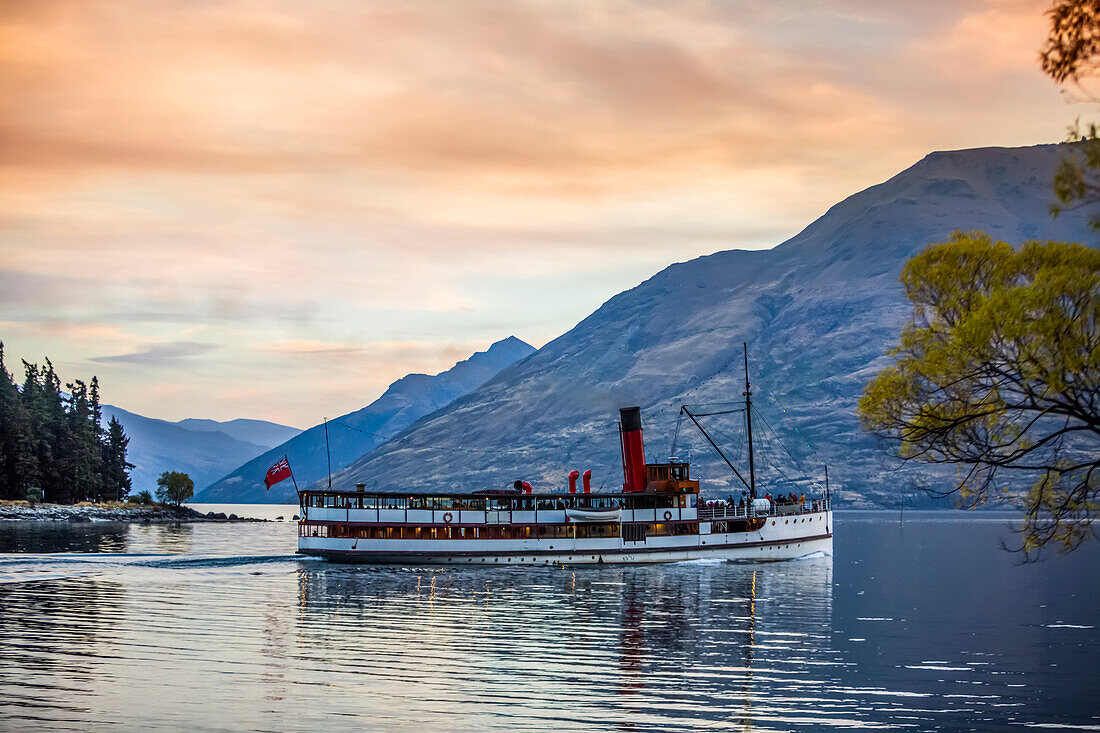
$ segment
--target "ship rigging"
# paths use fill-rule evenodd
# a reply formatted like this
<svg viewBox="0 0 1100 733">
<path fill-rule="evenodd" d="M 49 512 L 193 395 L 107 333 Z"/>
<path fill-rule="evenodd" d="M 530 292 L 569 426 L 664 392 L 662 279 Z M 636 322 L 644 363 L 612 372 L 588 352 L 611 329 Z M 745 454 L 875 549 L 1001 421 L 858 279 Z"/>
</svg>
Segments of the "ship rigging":
<svg viewBox="0 0 1100 733">
<path fill-rule="evenodd" d="M 622 491 L 592 493 L 590 470 L 583 475 L 583 491 L 577 492 L 578 471 L 568 474 L 568 489 L 536 493 L 528 482 L 517 481 L 511 490 L 468 490 L 475 487 L 456 486 L 454 492 L 367 492 L 361 482 L 354 491 L 310 490 L 300 491 L 299 553 L 345 562 L 462 564 L 651 563 L 714 557 L 729 559 L 788 559 L 817 552 L 832 553 L 832 516 L 828 486 L 816 496 L 790 494 L 784 502 L 758 496 L 752 433 L 752 400 L 746 347 L 744 407 L 725 410 L 694 410 L 682 405 L 673 444 L 673 454 L 685 416 L 747 490 L 748 501 L 705 504 L 699 500 L 700 481 L 691 477 L 691 464 L 671 456 L 666 463 L 647 463 L 640 407 L 620 408 L 619 435 L 623 477 Z M 747 479 L 699 420 L 703 417 L 740 413 L 745 416 L 748 457 Z"/>
</svg>

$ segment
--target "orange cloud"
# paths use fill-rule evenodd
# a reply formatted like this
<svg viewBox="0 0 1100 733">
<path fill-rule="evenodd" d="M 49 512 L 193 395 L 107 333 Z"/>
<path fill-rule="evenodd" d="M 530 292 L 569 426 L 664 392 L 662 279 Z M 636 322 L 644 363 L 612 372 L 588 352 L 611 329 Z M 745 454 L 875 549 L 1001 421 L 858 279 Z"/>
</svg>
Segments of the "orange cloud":
<svg viewBox="0 0 1100 733">
<path fill-rule="evenodd" d="M 460 3 L 238 0 L 28 0 L 0 5 L 0 283 L 19 297 L 0 298 L 18 345 L 112 372 L 155 414 L 154 372 L 93 358 L 139 353 L 148 344 L 215 344 L 208 353 L 188 357 L 190 384 L 214 384 L 228 376 L 273 396 L 291 391 L 294 359 L 332 368 L 357 395 L 413 369 L 435 369 L 463 349 L 514 333 L 535 342 L 557 336 L 609 297 L 671 262 L 722 249 L 773 247 L 840 199 L 896 172 L 933 149 L 1055 140 L 1077 113 L 1036 70 L 1046 3 L 1000 0 L 934 4 L 837 0 L 808 4 L 607 1 L 468 0 Z M 336 404 L 341 385 L 313 389 L 296 400 L 294 421 L 307 423 L 311 398 Z M 107 345 L 73 332 L 94 323 L 117 329 Z M 424 352 L 369 346 L 412 341 L 428 344 Z M 209 399 L 207 415 L 228 417 L 229 402 Z M 290 356 L 257 347 L 274 343 L 307 351 Z M 31 333 L 27 324 L 68 324 Z"/>
<path fill-rule="evenodd" d="M 543 184 L 564 192 L 583 184 L 630 189 L 698 171 L 760 164 L 754 139 L 779 126 L 813 144 L 822 125 L 837 117 L 856 135 L 848 108 L 818 104 L 808 92 L 820 79 L 811 65 L 782 57 L 707 11 L 689 3 L 662 13 L 626 4 L 600 11 L 576 4 L 471 3 L 405 7 L 394 12 L 389 4 L 331 4 L 326 10 L 270 3 L 195 4 L 163 2 L 46 4 L 39 17 L 7 16 L 2 31 L 6 44 L 0 151 L 9 166 L 73 169 L 199 170 L 212 175 L 360 170 L 391 171 L 424 178 L 430 188 L 478 177 L 480 185 Z M 872 133 L 877 119 L 866 119 L 864 132 Z M 774 114 L 784 114 L 786 125 L 774 125 Z"/>
</svg>

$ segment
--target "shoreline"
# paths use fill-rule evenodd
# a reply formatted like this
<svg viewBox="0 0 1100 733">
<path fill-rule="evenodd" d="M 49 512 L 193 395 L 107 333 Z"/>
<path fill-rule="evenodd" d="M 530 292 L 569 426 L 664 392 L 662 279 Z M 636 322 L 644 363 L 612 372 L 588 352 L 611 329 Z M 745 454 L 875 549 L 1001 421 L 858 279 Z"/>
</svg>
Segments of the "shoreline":
<svg viewBox="0 0 1100 733">
<path fill-rule="evenodd" d="M 0 504 L 0 522 L 11 521 L 31 521 L 76 523 L 97 522 L 179 523 L 228 522 L 267 522 L 271 520 L 236 516 L 232 514 L 209 512 L 205 514 L 186 506 L 179 507 L 160 505 L 96 505 L 92 504 L 76 505 L 39 504 L 33 507 L 23 502 Z"/>
</svg>

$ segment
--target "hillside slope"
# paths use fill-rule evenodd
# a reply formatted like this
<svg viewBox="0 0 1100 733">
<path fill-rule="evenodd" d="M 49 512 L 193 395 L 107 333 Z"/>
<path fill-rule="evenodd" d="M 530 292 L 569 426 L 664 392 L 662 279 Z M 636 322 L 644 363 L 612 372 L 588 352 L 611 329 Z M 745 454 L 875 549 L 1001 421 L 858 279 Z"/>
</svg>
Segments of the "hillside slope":
<svg viewBox="0 0 1100 733">
<path fill-rule="evenodd" d="M 327 422 L 333 471 L 344 467 L 418 419 L 447 405 L 455 399 L 472 391 L 503 369 L 534 352 L 534 348 L 515 337 L 508 337 L 437 375 L 411 374 L 393 383 L 382 396 L 362 409 L 341 416 Z M 267 469 L 286 454 L 301 488 L 328 475 L 324 424 L 311 428 L 240 466 L 196 495 L 194 502 L 280 503 L 297 501 L 293 482 L 285 481 L 268 491 L 263 482 Z"/>
<path fill-rule="evenodd" d="M 621 484 L 615 417 L 618 406 L 642 405 L 649 460 L 667 458 L 679 406 L 743 399 L 742 341 L 748 344 L 754 387 L 763 418 L 780 433 L 789 457 L 760 425 L 758 468 L 765 486 L 801 469 L 820 475 L 820 462 L 827 461 L 840 501 L 850 506 L 895 504 L 901 493 L 912 495 L 913 481 L 943 481 L 912 472 L 899 476 L 859 427 L 854 408 L 865 382 L 881 366 L 908 313 L 897 277 L 905 260 L 932 242 L 942 241 L 956 229 L 982 229 L 1016 244 L 1030 238 L 1093 241 L 1082 214 L 1073 212 L 1053 221 L 1048 212 L 1054 168 L 1064 149 L 1050 145 L 1014 149 L 992 148 L 933 153 L 895 177 L 843 200 L 789 241 L 767 251 L 727 251 L 670 266 L 637 287 L 617 295 L 567 333 L 442 411 L 427 417 L 335 476 L 333 484 L 346 489 L 361 481 L 387 489 L 498 488 L 524 477 L 542 488 L 563 486 L 569 469 L 593 469 L 595 485 Z M 713 493 L 727 493 L 735 481 L 694 436 L 677 448 L 681 457 L 691 457 Z M 709 418 L 731 452 L 738 446 L 736 419 Z"/>
<path fill-rule="evenodd" d="M 106 425 L 112 417 L 118 418 L 130 440 L 127 451 L 128 460 L 134 465 L 131 475 L 133 493 L 146 490 L 155 495 L 157 479 L 163 471 L 180 471 L 188 474 L 197 488 L 205 485 L 223 475 L 233 467 L 264 451 L 265 446 L 235 439 L 219 431 L 196 431 L 168 421 L 142 416 L 111 405 L 103 405 L 102 425 Z"/>
</svg>

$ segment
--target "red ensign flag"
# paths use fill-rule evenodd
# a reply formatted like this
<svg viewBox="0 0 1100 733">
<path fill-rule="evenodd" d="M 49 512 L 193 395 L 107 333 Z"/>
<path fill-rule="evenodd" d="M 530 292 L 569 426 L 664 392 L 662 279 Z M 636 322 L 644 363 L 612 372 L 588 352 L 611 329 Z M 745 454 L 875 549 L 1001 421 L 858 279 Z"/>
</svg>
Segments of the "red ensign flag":
<svg viewBox="0 0 1100 733">
<path fill-rule="evenodd" d="M 271 467 L 268 471 L 264 479 L 266 487 L 269 489 L 273 485 L 287 478 L 291 477 L 291 470 L 287 459 L 284 458 Z"/>
</svg>

